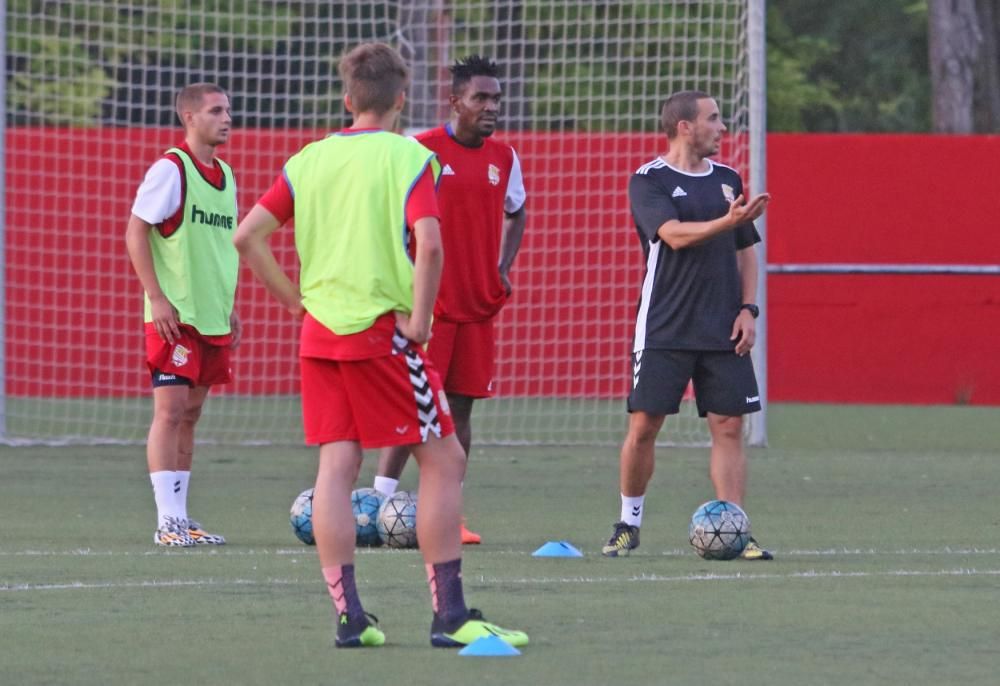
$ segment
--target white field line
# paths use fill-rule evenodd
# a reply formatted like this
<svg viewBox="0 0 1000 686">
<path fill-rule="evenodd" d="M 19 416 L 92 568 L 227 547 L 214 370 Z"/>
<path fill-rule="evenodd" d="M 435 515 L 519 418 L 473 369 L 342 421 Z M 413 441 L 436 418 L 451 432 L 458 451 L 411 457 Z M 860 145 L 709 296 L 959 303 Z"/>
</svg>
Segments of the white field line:
<svg viewBox="0 0 1000 686">
<path fill-rule="evenodd" d="M 882 572 L 820 571 L 813 570 L 783 574 L 777 573 L 750 573 L 667 575 L 645 574 L 628 577 L 590 577 L 586 576 L 548 577 L 517 577 L 513 578 L 484 576 L 474 577 L 480 583 L 493 585 L 514 584 L 520 585 L 581 584 L 619 584 L 623 582 L 644 583 L 672 583 L 695 582 L 793 580 L 928 577 L 955 577 L 1000 576 L 1000 569 L 955 568 L 929 571 L 899 569 Z M 119 582 L 72 582 L 57 584 L 0 584 L 0 592 L 24 592 L 70 590 L 110 590 L 133 589 L 234 587 L 243 586 L 275 586 L 320 585 L 318 578 L 298 579 L 267 578 L 258 580 L 250 579 L 207 579 Z"/>
<path fill-rule="evenodd" d="M 0 557 L 74 557 L 78 556 L 111 557 L 157 557 L 165 555 L 192 555 L 249 557 L 260 556 L 315 556 L 315 547 L 304 547 L 287 549 L 248 549 L 217 547 L 176 550 L 160 548 L 141 551 L 114 551 L 85 548 L 65 550 L 44 550 L 0 551 Z M 1000 555 L 1000 548 L 946 547 L 931 549 L 910 548 L 906 549 L 844 548 L 773 550 L 781 558 L 792 557 L 912 556 Z M 659 552 L 640 551 L 636 556 L 689 557 L 693 555 L 691 549 L 672 549 Z M 387 554 L 416 555 L 416 550 L 396 550 L 385 548 L 358 548 L 358 554 Z M 475 554 L 529 556 L 525 550 L 499 550 L 481 549 Z"/>
<path fill-rule="evenodd" d="M 269 578 L 260 580 L 242 579 L 209 579 L 173 580 L 159 580 L 124 582 L 70 582 L 58 584 L 0 584 L 0 592 L 36 591 L 79 590 L 111 590 L 132 589 L 183 588 L 236 587 L 240 586 L 259 585 L 286 586 L 310 583 L 320 583 L 315 580 L 306 581 L 295 579 L 281 579 Z"/>
<path fill-rule="evenodd" d="M 861 572 L 829 570 L 824 571 L 812 570 L 784 574 L 776 573 L 751 573 L 737 572 L 726 574 L 721 573 L 715 574 L 667 575 L 645 574 L 622 578 L 618 577 L 543 577 L 501 578 L 478 576 L 480 583 L 499 584 L 538 584 L 569 583 L 592 584 L 634 582 L 682 582 L 727 581 L 791 580 L 903 577 L 956 577 L 979 576 L 1000 576 L 1000 569 L 957 568 L 938 570 L 908 570 L 902 569 L 879 572 Z"/>
</svg>

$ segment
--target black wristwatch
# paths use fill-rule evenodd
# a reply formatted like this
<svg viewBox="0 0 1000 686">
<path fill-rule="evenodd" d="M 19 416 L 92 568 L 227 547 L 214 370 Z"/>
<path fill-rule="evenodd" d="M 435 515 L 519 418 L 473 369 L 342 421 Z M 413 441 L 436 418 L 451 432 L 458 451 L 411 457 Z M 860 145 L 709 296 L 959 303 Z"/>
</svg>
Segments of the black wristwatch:
<svg viewBox="0 0 1000 686">
<path fill-rule="evenodd" d="M 748 310 L 751 314 L 754 319 L 758 318 L 760 312 L 759 308 L 756 304 L 746 303 L 740 306 L 740 310 Z"/>
</svg>

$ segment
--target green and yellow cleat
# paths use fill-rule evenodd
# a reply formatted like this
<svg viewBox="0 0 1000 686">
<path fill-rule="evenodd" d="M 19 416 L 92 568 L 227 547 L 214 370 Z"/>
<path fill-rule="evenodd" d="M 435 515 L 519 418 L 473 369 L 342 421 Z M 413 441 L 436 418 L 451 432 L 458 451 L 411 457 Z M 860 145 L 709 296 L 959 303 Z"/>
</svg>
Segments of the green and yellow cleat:
<svg viewBox="0 0 1000 686">
<path fill-rule="evenodd" d="M 470 644 L 480 638 L 491 636 L 495 636 L 514 647 L 524 647 L 530 642 L 527 634 L 521 631 L 504 629 L 485 620 L 481 612 L 476 609 L 470 609 L 468 617 L 453 631 L 449 631 L 442 620 L 435 614 L 431 629 L 431 645 L 435 647 L 462 647 Z"/>
<path fill-rule="evenodd" d="M 335 643 L 338 648 L 373 647 L 385 645 L 385 635 L 377 626 L 377 617 L 365 612 L 361 617 L 351 620 L 346 612 L 339 615 Z"/>
<path fill-rule="evenodd" d="M 741 559 L 748 560 L 774 560 L 773 555 L 768 551 L 760 547 L 757 541 L 752 536 L 740 556 Z"/>
</svg>

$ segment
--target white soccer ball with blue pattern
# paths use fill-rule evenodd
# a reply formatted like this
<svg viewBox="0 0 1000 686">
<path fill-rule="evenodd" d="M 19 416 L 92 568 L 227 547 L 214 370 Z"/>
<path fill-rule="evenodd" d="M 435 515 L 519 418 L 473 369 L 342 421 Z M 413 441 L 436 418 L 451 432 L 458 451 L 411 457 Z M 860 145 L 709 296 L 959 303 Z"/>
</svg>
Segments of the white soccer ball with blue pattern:
<svg viewBox="0 0 1000 686">
<path fill-rule="evenodd" d="M 416 531 L 416 519 L 417 497 L 416 493 L 405 491 L 398 491 L 391 496 L 385 499 L 379 511 L 377 525 L 377 531 L 383 543 L 392 548 L 413 548 L 418 547 Z"/>
<path fill-rule="evenodd" d="M 309 488 L 298 495 L 293 502 L 290 512 L 290 521 L 292 529 L 296 537 L 303 543 L 310 545 L 314 545 L 315 541 L 313 533 L 312 518 L 312 512 L 313 488 Z"/>
<path fill-rule="evenodd" d="M 746 513 L 737 505 L 728 501 L 712 500 L 699 506 L 692 517 L 689 529 L 689 540 L 698 555 L 705 559 L 716 560 L 730 560 L 739 556 L 745 548 L 750 538 L 750 520 Z"/>
<path fill-rule="evenodd" d="M 352 508 L 356 526 L 356 544 L 360 546 L 380 546 L 382 542 L 377 527 L 379 511 L 385 499 L 384 495 L 372 488 L 361 488 L 353 491 L 351 495 Z"/>
</svg>

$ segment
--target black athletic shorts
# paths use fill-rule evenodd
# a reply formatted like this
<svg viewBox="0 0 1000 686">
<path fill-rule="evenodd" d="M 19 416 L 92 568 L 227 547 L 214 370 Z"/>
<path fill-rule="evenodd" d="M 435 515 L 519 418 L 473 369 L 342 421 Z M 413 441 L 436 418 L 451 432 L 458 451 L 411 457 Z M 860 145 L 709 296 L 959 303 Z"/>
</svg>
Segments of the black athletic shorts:
<svg viewBox="0 0 1000 686">
<path fill-rule="evenodd" d="M 699 417 L 703 417 L 710 413 L 726 416 L 738 416 L 759 411 L 761 407 L 758 388 L 750 355 L 740 356 L 731 351 L 696 351 L 648 349 L 633 354 L 633 387 L 627 401 L 628 412 L 641 411 L 654 415 L 677 414 L 688 382 L 692 380 Z"/>
<path fill-rule="evenodd" d="M 189 378 L 178 375 L 174 373 L 165 373 L 158 369 L 151 370 L 152 388 L 167 386 L 184 386 L 193 387 L 194 383 Z"/>
</svg>

